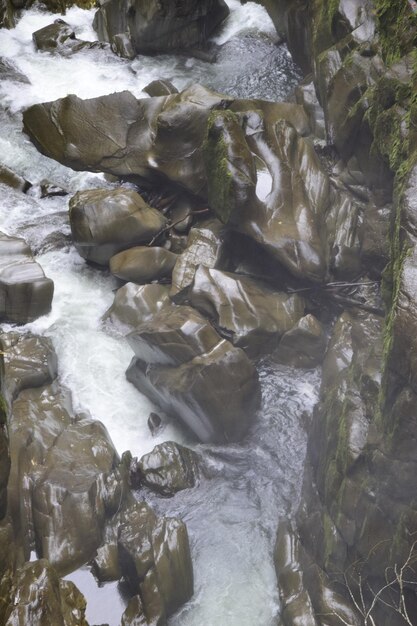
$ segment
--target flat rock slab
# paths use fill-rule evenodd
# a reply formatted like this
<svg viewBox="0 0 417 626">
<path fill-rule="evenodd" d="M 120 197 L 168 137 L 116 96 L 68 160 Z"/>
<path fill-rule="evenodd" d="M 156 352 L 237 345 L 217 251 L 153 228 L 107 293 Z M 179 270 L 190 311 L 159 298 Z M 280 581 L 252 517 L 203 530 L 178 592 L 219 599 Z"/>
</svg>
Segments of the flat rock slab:
<svg viewBox="0 0 417 626">
<path fill-rule="evenodd" d="M 23 324 L 34 320 L 50 311 L 54 288 L 53 281 L 45 277 L 43 270 L 33 258 L 29 247 L 23 239 L 10 237 L 0 232 L 0 319 Z"/>
</svg>

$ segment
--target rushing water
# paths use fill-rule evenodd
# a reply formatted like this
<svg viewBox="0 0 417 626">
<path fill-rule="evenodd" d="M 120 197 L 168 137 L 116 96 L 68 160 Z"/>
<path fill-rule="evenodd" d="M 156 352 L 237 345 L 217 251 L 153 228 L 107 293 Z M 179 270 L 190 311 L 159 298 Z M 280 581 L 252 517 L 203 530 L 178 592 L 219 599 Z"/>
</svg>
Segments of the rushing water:
<svg viewBox="0 0 417 626">
<path fill-rule="evenodd" d="M 199 487 L 166 500 L 145 494 L 159 512 L 180 516 L 188 523 L 195 574 L 195 596 L 169 622 L 173 626 L 269 626 L 276 623 L 279 608 L 271 554 L 278 517 L 290 513 L 297 504 L 305 452 L 304 411 L 310 411 L 316 399 L 317 373 L 301 374 L 265 361 L 260 367 L 264 403 L 255 427 L 243 444 L 224 447 L 197 446 L 210 478 L 203 478 Z M 183 56 L 138 57 L 133 61 L 121 60 L 108 51 L 82 51 L 69 58 L 33 50 L 32 33 L 57 18 L 35 9 L 27 11 L 14 30 L 0 32 L 0 57 L 8 58 L 29 81 L 3 80 L 0 86 L 0 161 L 35 184 L 45 179 L 63 187 L 71 194 L 81 189 L 110 186 L 100 174 L 76 173 L 40 155 L 21 131 L 21 113 L 25 106 L 75 93 L 84 99 L 126 89 L 143 98 L 142 88 L 156 78 L 170 79 L 180 90 L 194 81 L 235 96 L 283 100 L 300 77 L 284 45 L 277 45 L 274 28 L 264 9 L 251 2 L 241 6 L 238 0 L 227 0 L 232 13 L 213 41 L 220 48 L 215 64 Z M 125 372 L 132 354 L 124 338 L 105 331 L 100 319 L 111 303 L 116 283 L 108 272 L 90 268 L 71 246 L 67 211 L 68 197 L 40 199 L 35 188 L 27 196 L 0 184 L 0 221 L 2 231 L 26 238 L 48 276 L 54 280 L 55 290 L 52 312 L 26 328 L 51 337 L 59 358 L 59 379 L 72 390 L 75 407 L 104 422 L 119 452 L 129 449 L 139 457 L 161 441 L 171 439 L 184 442 L 184 432 L 171 422 L 158 437 L 151 437 L 145 421 L 153 405 L 125 380 Z M 105 586 L 100 593 L 85 569 L 72 576 L 89 600 L 87 616 L 91 623 L 107 622 L 112 626 L 119 624 L 123 601 L 117 600 L 116 585 Z M 72 8 L 65 17 L 80 39 L 95 40 L 95 34 L 91 27 L 93 12 Z"/>
</svg>

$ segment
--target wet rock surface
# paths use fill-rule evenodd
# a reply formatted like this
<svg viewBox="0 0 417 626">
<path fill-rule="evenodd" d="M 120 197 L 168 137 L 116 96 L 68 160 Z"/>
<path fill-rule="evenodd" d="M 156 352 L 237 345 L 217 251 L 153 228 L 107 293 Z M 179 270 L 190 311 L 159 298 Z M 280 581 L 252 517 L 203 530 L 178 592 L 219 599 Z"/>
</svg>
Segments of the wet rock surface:
<svg viewBox="0 0 417 626">
<path fill-rule="evenodd" d="M 71 228 L 74 244 L 82 257 L 99 264 L 106 265 L 112 256 L 121 250 L 140 243 L 147 243 L 166 225 L 166 221 L 162 214 L 147 205 L 138 193 L 130 190 L 118 189 L 114 190 L 90 190 L 77 193 L 70 201 L 70 218 Z"/>
<path fill-rule="evenodd" d="M 11 464 L 8 482 L 8 440 L 4 428 L 8 417 L 5 402 L 0 433 L 2 474 L 0 510 L 2 518 L 6 511 L 5 486 L 8 490 L 7 519 L 0 527 L 1 588 L 0 617 L 3 624 L 54 624 L 86 626 L 84 598 L 73 583 L 58 578 L 94 557 L 95 570 L 100 580 L 114 580 L 124 576 L 129 582 L 132 596 L 140 593 L 141 605 L 132 601 L 124 619 L 134 623 L 143 616 L 143 624 L 166 623 L 166 618 L 193 594 L 193 578 L 187 532 L 184 524 L 176 518 L 158 518 L 148 505 L 136 503 L 127 483 L 131 456 L 126 453 L 120 461 L 102 423 L 74 413 L 68 391 L 56 382 L 56 358 L 49 340 L 35 336 L 10 333 L 2 336 L 2 346 L 6 355 L 3 383 L 13 404 L 8 426 Z M 166 478 L 159 485 L 162 490 L 184 488 L 186 478 L 180 474 L 188 467 L 187 481 L 191 480 L 193 453 L 184 449 L 182 458 L 188 465 L 180 468 L 178 463 L 165 468 Z M 149 485 L 159 483 L 151 469 L 152 458 L 143 464 Z M 17 556 L 23 564 L 35 550 L 40 561 L 27 562 L 15 572 Z"/>
<path fill-rule="evenodd" d="M 45 276 L 43 270 L 33 258 L 29 246 L 21 239 L 8 236 L 0 232 L 0 318 L 6 320 L 17 323 L 27 323 L 50 311 L 53 292 L 53 282 Z"/>
<path fill-rule="evenodd" d="M 151 398 L 169 414 L 173 414 L 186 424 L 201 441 L 235 440 L 243 437 L 255 415 L 259 400 L 259 389 L 256 371 L 242 350 L 236 348 L 227 341 L 222 339 L 210 324 L 192 308 L 180 306 L 173 309 L 163 309 L 148 322 L 138 327 L 129 336 L 129 341 L 137 356 L 132 362 L 127 372 L 127 378 L 140 390 Z M 218 390 L 215 395 L 210 391 L 214 388 Z"/>
<path fill-rule="evenodd" d="M 12 609 L 5 623 L 9 626 L 23 626 L 29 624 L 36 626 L 45 626 L 53 624 L 67 626 L 88 626 L 85 616 L 86 601 L 80 591 L 69 581 L 60 580 L 58 576 L 46 559 L 25 564 L 20 571 L 10 592 L 10 596 Z"/>
<path fill-rule="evenodd" d="M 117 290 L 114 301 L 112 305 L 105 315 L 105 319 L 118 326 L 126 333 L 142 323 L 151 320 L 154 315 L 166 306 L 173 306 L 169 297 L 170 287 L 167 285 L 151 284 L 147 285 L 138 285 L 134 283 L 128 283 Z"/>
<path fill-rule="evenodd" d="M 150 489 L 167 496 L 172 496 L 178 491 L 194 487 L 197 481 L 199 473 L 198 464 L 198 455 L 190 449 L 173 442 L 166 442 L 156 446 L 149 454 L 145 455 L 138 461 L 134 462 L 131 468 L 131 485 L 136 488 L 143 484 Z"/>
<path fill-rule="evenodd" d="M 110 270 L 113 275 L 123 280 L 140 284 L 148 283 L 165 279 L 170 278 L 178 256 L 163 248 L 140 246 L 119 253 L 110 259 Z"/>
<path fill-rule="evenodd" d="M 193 1 L 187 0 L 180 5 L 174 5 L 167 0 L 160 2 L 145 0 L 136 0 L 133 7 L 126 2 L 117 2 L 113 0 L 107 0 L 99 9 L 96 14 L 94 24 L 100 39 L 104 41 L 112 41 L 116 34 L 129 32 L 131 44 L 136 53 L 148 54 L 165 52 L 195 47 L 206 42 L 208 38 L 214 30 L 229 14 L 227 6 L 223 0 L 204 0 L 196 5 Z"/>
<path fill-rule="evenodd" d="M 216 326 L 234 345 L 243 349 L 252 357 L 272 351 L 279 341 L 280 337 L 297 323 L 304 313 L 304 301 L 299 295 L 289 295 L 273 291 L 252 279 L 217 270 L 199 266 L 196 271 L 193 283 L 187 298 L 192 306 L 215 321 Z"/>
</svg>

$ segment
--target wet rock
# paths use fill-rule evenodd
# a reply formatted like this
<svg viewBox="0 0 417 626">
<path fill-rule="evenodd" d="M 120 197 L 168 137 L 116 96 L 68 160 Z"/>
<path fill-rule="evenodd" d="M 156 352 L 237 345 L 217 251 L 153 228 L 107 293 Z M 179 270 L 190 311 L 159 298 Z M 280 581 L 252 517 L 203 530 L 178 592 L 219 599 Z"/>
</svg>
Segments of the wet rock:
<svg viewBox="0 0 417 626">
<path fill-rule="evenodd" d="M 179 365 L 211 351 L 220 342 L 220 337 L 208 321 L 191 307 L 180 306 L 169 309 L 162 309 L 148 321 L 137 327 L 128 337 L 129 343 L 137 356 L 148 363 L 174 366 Z"/>
<path fill-rule="evenodd" d="M 36 50 L 52 51 L 61 48 L 71 39 L 72 43 L 75 39 L 75 34 L 70 25 L 61 19 L 57 19 L 51 24 L 33 33 L 32 37 L 35 45 Z"/>
<path fill-rule="evenodd" d="M 148 2 L 144 0 L 136 0 L 132 8 L 127 2 L 115 2 L 115 0 L 107 0 L 99 9 L 95 15 L 94 26 L 98 33 L 99 39 L 103 41 L 112 41 L 114 36 L 120 33 L 129 33 L 133 49 L 140 54 L 159 53 L 188 48 L 204 43 L 214 30 L 230 14 L 227 6 L 223 0 L 204 0 L 197 5 L 190 0 L 186 0 L 181 6 L 174 5 L 167 0 L 160 2 Z"/>
<path fill-rule="evenodd" d="M 11 611 L 6 622 L 6 626 L 48 626 L 52 625 L 79 626 L 88 626 L 85 617 L 86 602 L 83 596 L 73 583 L 59 579 L 56 573 L 47 560 L 43 559 L 38 561 L 27 563 L 20 569 L 13 586 L 11 596 Z"/>
<path fill-rule="evenodd" d="M 0 5 L 0 28 L 14 28 L 16 23 L 16 19 L 14 7 L 10 0 L 1 0 Z"/>
<path fill-rule="evenodd" d="M 17 190 L 25 193 L 31 188 L 32 184 L 28 181 L 22 177 L 18 175 L 6 166 L 0 164 L 0 183 L 4 184 Z"/>
<path fill-rule="evenodd" d="M 171 181 L 198 195 L 205 194 L 206 179 L 201 154 L 201 147 L 205 137 L 207 120 L 211 110 L 224 107 L 230 98 L 216 94 L 195 84 L 181 93 L 157 98 L 136 100 L 128 91 L 86 100 L 82 100 L 72 95 L 60 100 L 31 107 L 24 112 L 24 127 L 39 151 L 76 170 L 100 171 L 133 180 L 146 181 L 154 186 Z"/>
<path fill-rule="evenodd" d="M 2 406 L 0 426 L 0 520 L 3 519 L 7 511 L 7 490 L 10 468 L 9 443 L 6 424 L 5 423 L 6 417 L 5 406 Z M 3 398 L 2 401 L 4 403 Z"/>
<path fill-rule="evenodd" d="M 74 416 L 69 396 L 55 384 L 50 386 L 22 391 L 13 405 L 13 420 L 10 426 L 10 449 L 12 465 L 9 483 L 9 510 L 15 525 L 19 529 L 25 552 L 27 556 L 35 547 L 39 555 L 48 559 L 60 573 L 65 573 L 88 561 L 101 543 L 105 517 L 115 511 L 112 500 L 123 501 L 119 494 L 110 495 L 115 490 L 104 489 L 105 477 L 115 469 L 117 462 L 117 455 L 102 424 Z"/>
<path fill-rule="evenodd" d="M 211 268 L 219 267 L 225 259 L 226 255 L 226 236 L 224 227 L 219 220 L 210 220 L 201 224 L 197 227 L 192 228 L 188 236 L 186 249 L 183 252 L 177 259 L 172 274 L 172 285 L 170 295 L 174 301 L 192 284 L 197 267 L 200 265 Z"/>
<path fill-rule="evenodd" d="M 326 135 L 324 112 L 319 102 L 316 94 L 315 87 L 312 77 L 308 75 L 295 90 L 295 97 L 297 104 L 302 105 L 308 117 L 311 128 L 315 137 L 321 139 L 325 139 Z"/>
<path fill-rule="evenodd" d="M 79 192 L 70 200 L 70 222 L 74 243 L 80 255 L 88 260 L 99 264 L 106 265 L 112 256 L 122 250 L 141 243 L 148 243 L 166 224 L 166 219 L 156 210 L 148 206 L 138 193 L 125 189 L 108 190 L 104 189 L 98 189 Z"/>
<path fill-rule="evenodd" d="M 326 218 L 326 226 L 331 244 L 330 249 L 330 266 L 334 276 L 340 280 L 351 280 L 360 274 L 361 268 L 360 226 L 362 221 L 363 204 L 351 194 L 336 186 L 332 186 L 330 197 L 330 209 Z"/>
<path fill-rule="evenodd" d="M 141 598 L 139 595 L 136 595 L 131 598 L 125 611 L 123 614 L 122 619 L 121 626 L 151 626 L 145 615 L 143 606 Z M 163 626 L 166 622 L 162 615 L 156 622 L 151 622 L 157 626 Z"/>
<path fill-rule="evenodd" d="M 0 318 L 17 323 L 26 323 L 34 320 L 50 311 L 53 292 L 53 282 L 45 276 L 40 266 L 34 261 L 29 248 L 23 239 L 16 238 L 0 233 Z"/>
<path fill-rule="evenodd" d="M 131 481 L 133 488 L 137 488 L 142 484 L 152 490 L 165 496 L 171 496 L 181 490 L 191 488 L 195 486 L 198 475 L 198 455 L 190 449 L 173 442 L 166 442 L 156 446 L 151 452 L 145 455 L 138 461 L 132 465 L 131 472 Z"/>
<path fill-rule="evenodd" d="M 112 39 L 111 49 L 119 56 L 127 59 L 132 60 L 136 55 L 132 45 L 131 39 L 127 33 L 119 33 L 114 35 Z"/>
<path fill-rule="evenodd" d="M 13 401 L 23 389 L 38 387 L 51 383 L 57 377 L 57 357 L 50 339 L 29 334 L 22 335 L 17 333 L 7 333 L 0 336 L 0 345 L 4 358 L 4 374 L 3 385 L 5 396 L 9 402 Z"/>
<path fill-rule="evenodd" d="M 122 515 L 118 531 L 118 545 L 121 570 L 132 590 L 140 595 L 145 615 L 149 622 L 164 623 L 165 615 L 169 616 L 191 597 L 193 590 L 193 574 L 186 527 L 180 520 L 173 518 L 157 518 L 151 509 L 144 503 L 136 503 Z"/>
<path fill-rule="evenodd" d="M 321 616 L 326 616 L 326 625 L 333 626 L 345 622 L 353 626 L 360 626 L 362 622 L 362 616 L 349 606 L 349 599 L 344 597 L 333 589 L 331 582 L 324 571 L 313 565 L 304 551 L 297 534 L 292 524 L 281 520 L 278 529 L 274 555 L 274 561 L 277 574 L 280 597 L 283 609 L 283 621 L 285 625 L 291 626 L 298 624 L 312 626 L 322 626 Z"/>
<path fill-rule="evenodd" d="M 164 409 L 166 413 L 175 416 L 186 424 L 202 442 L 214 441 L 221 442 L 241 439 L 246 433 L 259 405 L 259 385 L 255 370 L 243 351 L 233 347 L 229 342 L 222 340 L 210 350 L 177 367 L 157 364 L 149 365 L 138 358 L 133 360 L 126 373 L 128 380 L 153 401 Z"/>
<path fill-rule="evenodd" d="M 240 438 L 245 434 L 257 408 L 259 399 L 258 381 L 254 368 L 244 353 L 221 338 L 208 322 L 192 308 L 181 306 L 170 309 L 163 309 L 148 322 L 138 327 L 129 337 L 129 341 L 138 358 L 133 360 L 127 372 L 128 379 L 168 414 L 173 414 L 184 422 L 203 441 L 221 441 Z"/>
<path fill-rule="evenodd" d="M 109 320 L 126 332 L 151 319 L 158 311 L 167 306 L 173 306 L 169 296 L 170 286 L 156 284 L 142 285 L 139 286 L 133 283 L 128 283 L 117 290 L 113 304 L 105 314 L 104 319 Z"/>
<path fill-rule="evenodd" d="M 43 180 L 40 184 L 41 194 L 41 198 L 53 197 L 58 196 L 66 196 L 69 192 L 65 189 L 57 185 L 46 180 Z"/>
<path fill-rule="evenodd" d="M 279 110 L 265 108 L 263 115 L 256 111 L 246 111 L 243 117 L 229 111 L 213 113 L 209 121 L 208 136 L 204 152 L 207 173 L 210 205 L 221 220 L 240 232 L 252 238 L 272 255 L 280 263 L 295 276 L 316 281 L 323 280 L 326 274 L 326 243 L 323 238 L 322 228 L 329 201 L 329 181 L 311 145 L 301 137 L 285 120 L 276 116 Z M 267 193 L 263 188 L 259 191 L 257 183 L 265 173 L 269 181 Z"/>
<path fill-rule="evenodd" d="M 298 321 L 293 328 L 283 335 L 277 349 L 274 353 L 274 358 L 283 363 L 297 367 L 306 368 L 310 368 L 315 367 L 322 362 L 325 354 L 327 340 L 323 326 L 313 315 L 309 314 Z"/>
<path fill-rule="evenodd" d="M 140 246 L 128 249 L 117 254 L 110 259 L 110 270 L 113 275 L 123 280 L 141 284 L 170 278 L 178 256 L 163 248 L 157 247 L 152 247 Z"/>
<path fill-rule="evenodd" d="M 56 52 L 63 56 L 67 56 L 84 49 L 107 49 L 109 45 L 101 42 L 93 42 L 83 41 L 76 38 L 75 33 L 71 26 L 62 19 L 57 19 L 51 24 L 33 33 L 32 37 L 36 51 Z"/>
<path fill-rule="evenodd" d="M 154 435 L 161 429 L 162 425 L 162 420 L 160 416 L 156 413 L 155 412 L 151 412 L 148 418 L 147 424 L 150 431 L 152 435 Z"/>
<path fill-rule="evenodd" d="M 148 84 L 142 91 L 146 92 L 149 96 L 153 97 L 164 96 L 173 94 L 178 93 L 178 90 L 169 80 L 162 79 L 158 80 L 155 80 Z"/>
<path fill-rule="evenodd" d="M 301 296 L 275 292 L 263 285 L 249 278 L 200 266 L 195 273 L 194 281 L 187 297 L 190 304 L 204 314 L 213 319 L 221 334 L 223 333 L 234 345 L 243 349 L 252 357 L 271 351 L 276 347 L 281 336 L 296 324 L 304 313 L 304 300 Z"/>
<path fill-rule="evenodd" d="M 30 84 L 29 80 L 15 65 L 12 60 L 4 58 L 0 58 L 0 76 L 3 81 L 10 80 L 16 82 Z"/>
</svg>

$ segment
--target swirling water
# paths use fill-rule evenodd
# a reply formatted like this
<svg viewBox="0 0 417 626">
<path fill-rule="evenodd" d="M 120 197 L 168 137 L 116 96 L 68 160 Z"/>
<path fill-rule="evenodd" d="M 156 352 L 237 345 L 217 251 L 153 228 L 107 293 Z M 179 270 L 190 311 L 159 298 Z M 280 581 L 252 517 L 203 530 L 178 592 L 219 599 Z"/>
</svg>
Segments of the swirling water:
<svg viewBox="0 0 417 626">
<path fill-rule="evenodd" d="M 289 368 L 274 366 L 266 360 L 259 366 L 264 402 L 253 430 L 242 444 L 222 447 L 197 446 L 210 477 L 203 479 L 198 487 L 166 500 L 146 494 L 156 509 L 168 515 L 180 515 L 188 524 L 195 574 L 195 597 L 170 620 L 171 626 L 271 626 L 276 623 L 279 608 L 272 559 L 274 536 L 279 516 L 293 512 L 300 491 L 303 460 L 305 453 L 304 413 L 310 411 L 316 399 L 318 373 L 301 374 Z M 255 97 L 283 101 L 300 77 L 284 45 L 277 45 L 274 28 L 263 8 L 251 2 L 242 6 L 238 0 L 227 0 L 232 14 L 212 41 L 221 47 L 215 64 L 181 56 L 138 57 L 133 61 L 122 60 L 108 51 L 82 51 L 69 58 L 33 50 L 32 33 L 57 17 L 35 9 L 27 10 L 15 29 L 0 31 L 0 57 L 9 59 L 30 82 L 7 79 L 0 83 L 0 161 L 35 184 L 45 179 L 63 187 L 71 194 L 81 189 L 110 186 L 101 175 L 74 172 L 39 154 L 21 131 L 21 114 L 25 106 L 75 93 L 84 99 L 126 89 L 143 98 L 142 88 L 157 77 L 171 80 L 179 90 L 195 81 L 237 97 Z M 0 184 L 0 228 L 8 234 L 22 236 L 29 242 L 46 274 L 56 282 L 52 312 L 26 328 L 51 337 L 59 357 L 59 377 L 72 390 L 75 407 L 104 422 L 119 452 L 129 449 L 138 457 L 162 440 L 188 441 L 178 425 L 169 423 L 158 437 L 151 437 L 145 421 L 153 405 L 126 381 L 124 374 L 132 354 L 124 338 L 107 332 L 100 319 L 111 303 L 116 282 L 106 271 L 90 268 L 71 246 L 67 212 L 69 196 L 40 199 L 35 190 L 27 196 Z M 115 584 L 98 591 L 86 569 L 72 575 L 88 599 L 87 617 L 91 623 L 106 622 L 118 626 L 122 609 Z M 92 25 L 93 12 L 72 7 L 65 17 L 80 39 L 95 40 Z"/>
</svg>

